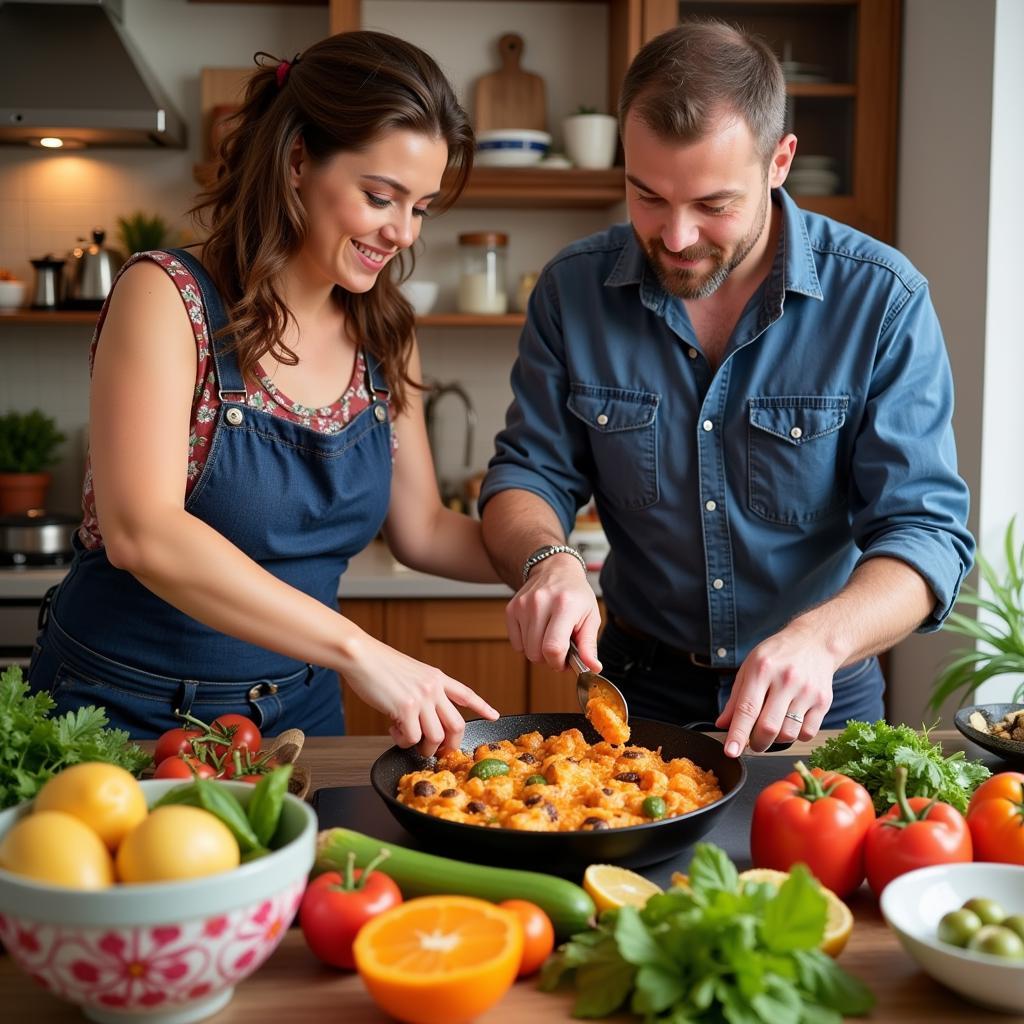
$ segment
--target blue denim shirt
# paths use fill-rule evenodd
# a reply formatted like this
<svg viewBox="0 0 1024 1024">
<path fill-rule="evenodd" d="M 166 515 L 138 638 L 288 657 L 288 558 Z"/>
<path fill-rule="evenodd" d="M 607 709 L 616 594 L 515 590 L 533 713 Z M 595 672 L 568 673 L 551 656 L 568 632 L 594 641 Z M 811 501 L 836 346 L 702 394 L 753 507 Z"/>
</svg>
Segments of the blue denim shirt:
<svg viewBox="0 0 1024 1024">
<path fill-rule="evenodd" d="M 954 388 L 941 332 L 924 277 L 898 251 L 835 221 L 799 209 L 783 190 L 774 191 L 784 224 L 772 270 L 739 318 L 718 370 L 711 373 L 682 301 L 663 291 L 628 223 L 571 244 L 547 265 L 534 290 L 512 377 L 514 397 L 482 490 L 481 508 L 492 495 L 511 487 L 538 494 L 555 510 L 568 534 L 577 510 L 593 496 L 612 549 L 600 576 L 607 609 L 665 642 L 697 652 L 718 666 L 738 666 L 753 647 L 802 611 L 838 593 L 858 564 L 875 556 L 897 557 L 917 569 L 935 593 L 934 609 L 920 631 L 938 629 L 973 561 L 974 542 L 966 527 L 969 495 L 957 469 L 951 422 Z"/>
</svg>

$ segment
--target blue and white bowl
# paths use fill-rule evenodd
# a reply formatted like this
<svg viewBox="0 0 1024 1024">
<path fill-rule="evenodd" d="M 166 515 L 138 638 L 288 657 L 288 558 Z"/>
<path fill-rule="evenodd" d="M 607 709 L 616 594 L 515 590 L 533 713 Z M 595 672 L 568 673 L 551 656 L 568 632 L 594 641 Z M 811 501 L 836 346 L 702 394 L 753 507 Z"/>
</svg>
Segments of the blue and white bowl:
<svg viewBox="0 0 1024 1024">
<path fill-rule="evenodd" d="M 528 166 L 540 162 L 548 152 L 551 144 L 551 134 L 542 131 L 521 129 L 496 129 L 478 132 L 476 137 L 477 147 L 475 162 L 477 166 L 494 167 Z"/>
</svg>

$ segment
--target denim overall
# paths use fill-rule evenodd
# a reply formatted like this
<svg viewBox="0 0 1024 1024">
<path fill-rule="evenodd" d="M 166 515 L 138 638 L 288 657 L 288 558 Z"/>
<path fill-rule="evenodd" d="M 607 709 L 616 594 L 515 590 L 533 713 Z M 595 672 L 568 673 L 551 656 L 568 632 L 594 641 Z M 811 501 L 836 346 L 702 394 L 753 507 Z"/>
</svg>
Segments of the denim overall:
<svg viewBox="0 0 1024 1024">
<path fill-rule="evenodd" d="M 111 723 L 138 738 L 152 737 L 176 725 L 175 708 L 207 721 L 228 711 L 248 716 L 268 735 L 296 726 L 311 735 L 337 735 L 345 732 L 338 674 L 228 636 L 201 623 L 159 598 L 128 572 L 112 567 L 104 550 L 86 550 L 75 537 L 75 557 L 65 579 L 48 596 L 40 615 L 40 632 L 29 672 L 31 689 L 51 692 L 60 713 L 87 704 L 105 705 Z M 277 578 L 336 610 L 338 582 L 351 557 L 367 546 L 379 531 L 387 510 L 391 480 L 391 444 L 387 389 L 381 386 L 379 366 L 367 356 L 367 388 L 373 402 L 338 433 L 327 435 L 245 404 L 246 392 L 237 359 L 217 332 L 227 322 L 222 302 L 206 270 L 187 251 L 172 251 L 199 281 L 211 340 L 220 405 L 208 458 L 184 509 L 209 525 Z"/>
</svg>

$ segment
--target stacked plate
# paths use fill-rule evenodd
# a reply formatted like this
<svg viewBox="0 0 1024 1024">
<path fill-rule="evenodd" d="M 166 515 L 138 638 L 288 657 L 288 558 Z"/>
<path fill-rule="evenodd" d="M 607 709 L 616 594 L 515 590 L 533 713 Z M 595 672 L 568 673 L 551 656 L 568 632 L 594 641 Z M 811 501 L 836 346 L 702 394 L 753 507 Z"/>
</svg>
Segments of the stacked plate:
<svg viewBox="0 0 1024 1024">
<path fill-rule="evenodd" d="M 841 177 L 838 168 L 838 161 L 833 157 L 821 155 L 798 155 L 794 159 L 786 184 L 788 190 L 794 195 L 815 196 L 825 196 L 837 194 L 840 190 Z"/>
<path fill-rule="evenodd" d="M 498 167 L 527 166 L 535 164 L 542 160 L 548 152 L 551 142 L 551 135 L 546 132 L 522 129 L 495 129 L 478 132 L 476 136 L 477 146 L 475 161 L 476 166 Z"/>
<path fill-rule="evenodd" d="M 821 83 L 830 81 L 823 66 L 819 65 L 788 60 L 783 60 L 781 64 L 785 80 L 791 83 Z"/>
</svg>

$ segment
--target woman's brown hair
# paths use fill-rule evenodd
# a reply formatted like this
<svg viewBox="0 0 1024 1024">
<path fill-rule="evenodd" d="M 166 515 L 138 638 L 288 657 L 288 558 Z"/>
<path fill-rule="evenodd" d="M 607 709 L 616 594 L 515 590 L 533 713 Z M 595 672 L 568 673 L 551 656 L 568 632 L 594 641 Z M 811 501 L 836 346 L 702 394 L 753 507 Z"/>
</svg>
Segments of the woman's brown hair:
<svg viewBox="0 0 1024 1024">
<path fill-rule="evenodd" d="M 359 151 L 390 130 L 410 130 L 447 142 L 448 164 L 439 205 L 442 210 L 458 198 L 471 171 L 474 140 L 470 123 L 451 86 L 433 59 L 415 45 L 385 33 L 362 31 L 335 35 L 316 43 L 282 70 L 280 61 L 262 53 L 256 55 L 257 69 L 249 80 L 242 107 L 221 149 L 222 162 L 214 185 L 202 195 L 192 214 L 211 227 L 203 252 L 203 261 L 225 300 L 233 342 L 243 374 L 252 380 L 257 362 L 269 351 L 281 362 L 294 365 L 298 358 L 282 339 L 290 313 L 272 282 L 300 247 L 308 231 L 306 213 L 290 181 L 290 153 L 299 137 L 315 165 L 342 151 Z M 408 369 L 415 315 L 397 287 L 407 269 L 401 254 L 394 270 L 383 272 L 369 292 L 354 295 L 337 286 L 333 292 L 355 341 L 378 359 L 398 411 L 407 402 Z"/>
<path fill-rule="evenodd" d="M 722 111 L 741 115 L 754 137 L 759 155 L 767 162 L 785 131 L 785 81 L 779 60 L 764 40 L 720 21 L 695 19 L 684 22 L 652 39 L 636 54 L 624 78 L 619 103 L 620 129 L 631 110 L 662 139 L 689 143 L 702 138 Z"/>
</svg>

